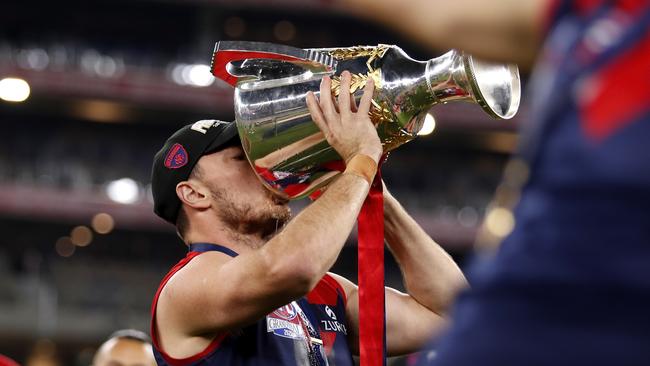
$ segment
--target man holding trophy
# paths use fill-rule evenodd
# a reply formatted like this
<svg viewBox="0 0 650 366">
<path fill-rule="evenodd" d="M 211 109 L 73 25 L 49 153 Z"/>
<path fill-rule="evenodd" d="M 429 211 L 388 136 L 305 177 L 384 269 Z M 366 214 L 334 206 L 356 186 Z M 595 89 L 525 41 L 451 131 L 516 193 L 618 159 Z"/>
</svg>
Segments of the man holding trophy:
<svg viewBox="0 0 650 366">
<path fill-rule="evenodd" d="M 340 90 L 337 102 L 332 95 L 332 78 L 324 76 L 320 85 L 320 100 L 312 93 L 303 94 L 302 101 L 307 104 L 313 120 L 321 130 L 320 135 L 340 156 L 343 173 L 330 183 L 320 197 L 291 220 L 287 196 L 266 189 L 247 160 L 252 153 L 239 143 L 235 124 L 216 121 L 200 121 L 182 128 L 167 141 L 154 160 L 152 182 L 156 214 L 177 226 L 179 235 L 189 247 L 189 254 L 173 268 L 161 283 L 152 307 L 152 336 L 158 365 L 353 365 L 352 355 L 359 352 L 358 331 L 359 304 L 357 287 L 346 278 L 327 272 L 336 260 L 352 228 L 373 181 L 383 150 L 381 141 L 370 117 L 374 87 L 372 79 L 366 80 L 359 106 L 350 92 L 353 76 L 343 71 L 337 79 Z M 402 271 L 408 295 L 386 287 L 385 292 L 387 352 L 390 356 L 417 351 L 432 334 L 441 330 L 445 323 L 445 310 L 457 291 L 466 285 L 464 276 L 448 254 L 434 242 L 389 193 L 385 192 L 385 229 L 387 242 Z"/>
<path fill-rule="evenodd" d="M 352 354 L 360 354 L 362 365 L 382 365 L 384 354 L 397 355 L 416 351 L 445 324 L 445 310 L 458 290 L 466 286 L 464 276 L 448 254 L 441 249 L 387 191 L 382 195 L 382 182 L 376 174 L 380 160 L 390 151 L 416 137 L 427 112 L 434 104 L 453 101 L 473 101 L 494 118 L 509 119 L 518 111 L 520 92 L 517 66 L 487 63 L 455 51 L 427 61 L 414 61 L 397 46 L 386 45 L 323 49 L 301 49 L 269 43 L 220 41 L 215 47 L 212 74 L 234 86 L 235 123 L 206 120 L 183 127 L 170 138 L 154 158 L 152 179 L 155 213 L 176 226 L 180 236 L 191 250 L 163 280 L 152 305 L 152 336 L 158 364 L 313 365 L 353 365 Z M 327 272 L 336 260 L 359 215 L 359 287 L 344 278 Z M 408 294 L 383 287 L 384 237 L 399 264 Z M 320 197 L 291 221 L 287 201 L 320 193 Z"/>
</svg>

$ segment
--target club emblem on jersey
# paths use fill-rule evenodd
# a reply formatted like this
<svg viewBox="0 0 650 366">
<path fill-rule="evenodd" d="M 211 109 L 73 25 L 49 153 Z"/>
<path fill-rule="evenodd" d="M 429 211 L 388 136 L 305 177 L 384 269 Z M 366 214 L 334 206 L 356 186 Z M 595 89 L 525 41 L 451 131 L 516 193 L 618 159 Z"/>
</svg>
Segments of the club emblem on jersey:
<svg viewBox="0 0 650 366">
<path fill-rule="evenodd" d="M 297 314 L 292 304 L 288 304 L 275 310 L 272 314 L 276 315 L 281 318 L 289 321 L 295 318 Z"/>
<path fill-rule="evenodd" d="M 172 169 L 177 169 L 182 167 L 186 165 L 188 161 L 188 156 L 186 151 L 184 147 L 180 144 L 176 143 L 171 148 L 167 154 L 164 163 L 165 167 Z"/>
<path fill-rule="evenodd" d="M 325 311 L 326 313 L 331 319 L 336 320 L 337 320 L 337 318 L 334 312 L 329 306 L 325 306 Z"/>
<path fill-rule="evenodd" d="M 293 302 L 289 304 L 277 309 L 266 317 L 267 323 L 267 331 L 276 335 L 287 338 L 296 339 L 301 339 L 305 338 L 303 329 L 297 314 L 296 306 Z"/>
</svg>

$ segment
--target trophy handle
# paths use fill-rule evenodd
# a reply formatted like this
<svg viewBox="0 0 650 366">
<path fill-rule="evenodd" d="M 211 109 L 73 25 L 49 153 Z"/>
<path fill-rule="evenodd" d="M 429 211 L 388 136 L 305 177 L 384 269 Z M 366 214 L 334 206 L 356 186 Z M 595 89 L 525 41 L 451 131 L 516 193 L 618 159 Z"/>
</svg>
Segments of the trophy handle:
<svg viewBox="0 0 650 366">
<path fill-rule="evenodd" d="M 264 68 L 264 63 L 252 63 L 247 65 L 238 61 L 251 60 L 277 60 L 296 64 L 304 68 L 306 64 L 313 68 L 319 68 L 326 72 L 336 70 L 337 60 L 329 54 L 312 49 L 302 49 L 289 46 L 260 42 L 230 41 L 218 41 L 213 52 L 211 69 L 214 76 L 233 86 L 243 77 L 257 77 Z"/>
</svg>

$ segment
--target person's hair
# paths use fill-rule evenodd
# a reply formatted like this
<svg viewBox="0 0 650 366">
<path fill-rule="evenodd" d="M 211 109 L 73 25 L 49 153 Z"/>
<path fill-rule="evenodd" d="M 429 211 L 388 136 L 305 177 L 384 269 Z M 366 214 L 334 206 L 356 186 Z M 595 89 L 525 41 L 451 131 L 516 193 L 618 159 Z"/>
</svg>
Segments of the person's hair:
<svg viewBox="0 0 650 366">
<path fill-rule="evenodd" d="M 189 220 L 183 204 L 179 209 L 176 221 L 176 228 L 177 234 L 183 241 L 190 225 Z M 193 178 L 197 179 L 201 179 L 202 176 L 200 167 L 196 164 L 190 173 L 188 180 Z"/>
<path fill-rule="evenodd" d="M 122 329 L 114 332 L 108 337 L 109 340 L 114 338 L 119 339 L 126 339 L 139 341 L 147 344 L 151 344 L 151 338 L 145 333 L 141 331 L 134 329 Z"/>
</svg>

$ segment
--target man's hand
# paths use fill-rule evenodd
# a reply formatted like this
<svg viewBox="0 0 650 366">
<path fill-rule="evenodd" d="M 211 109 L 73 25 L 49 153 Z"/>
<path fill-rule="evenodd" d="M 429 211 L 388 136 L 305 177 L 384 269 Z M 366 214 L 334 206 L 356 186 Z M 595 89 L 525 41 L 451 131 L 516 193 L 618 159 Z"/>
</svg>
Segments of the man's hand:
<svg viewBox="0 0 650 366">
<path fill-rule="evenodd" d="M 345 70 L 341 75 L 341 83 L 337 109 L 331 93 L 331 80 L 327 75 L 322 79 L 320 90 L 320 103 L 311 91 L 307 95 L 307 104 L 314 121 L 324 134 L 328 142 L 346 162 L 359 153 L 366 155 L 378 162 L 383 151 L 381 143 L 376 130 L 369 117 L 369 113 L 375 84 L 369 79 L 358 107 L 356 107 L 354 99 L 350 93 L 351 74 Z"/>
</svg>

